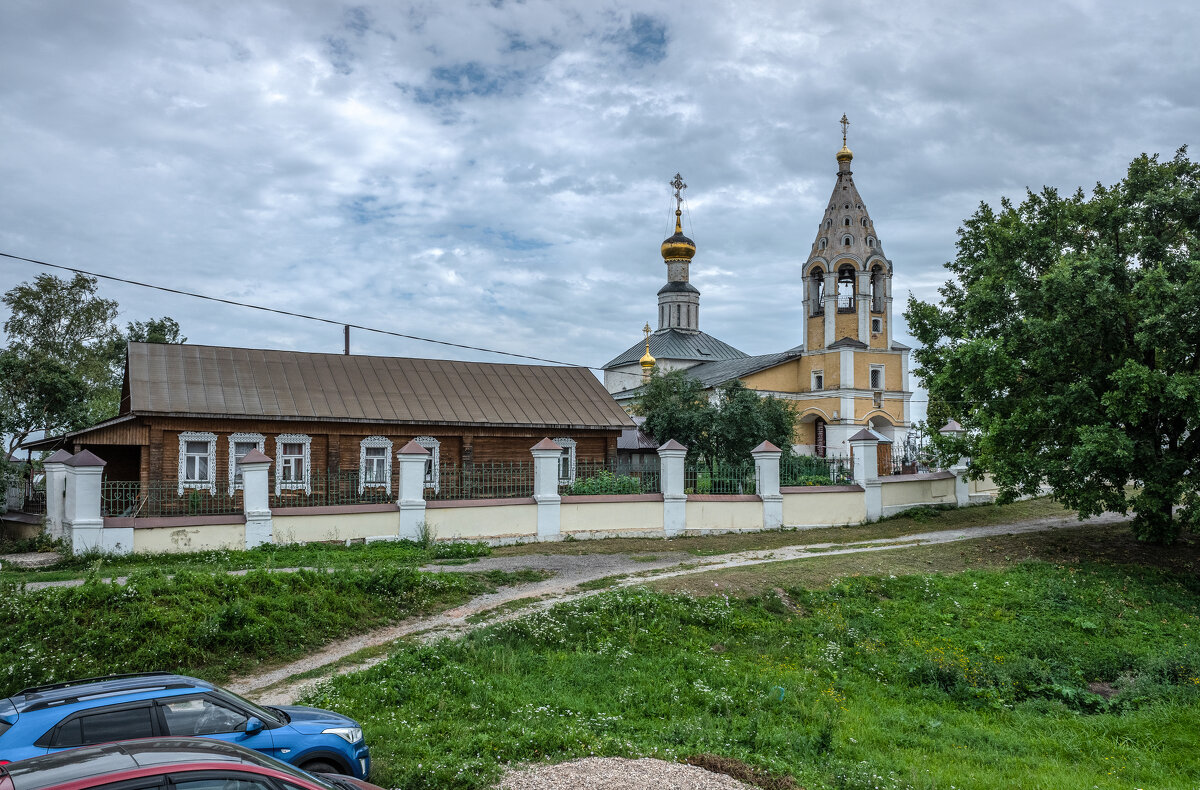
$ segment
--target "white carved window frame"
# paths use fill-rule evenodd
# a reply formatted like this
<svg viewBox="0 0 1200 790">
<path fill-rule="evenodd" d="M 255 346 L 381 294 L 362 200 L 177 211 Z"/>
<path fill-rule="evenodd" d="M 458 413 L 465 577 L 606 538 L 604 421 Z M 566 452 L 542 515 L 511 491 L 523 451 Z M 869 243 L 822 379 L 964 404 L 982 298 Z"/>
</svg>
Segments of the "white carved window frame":
<svg viewBox="0 0 1200 790">
<path fill-rule="evenodd" d="M 811 391 L 824 391 L 824 378 L 823 369 L 811 371 Z"/>
<path fill-rule="evenodd" d="M 369 436 L 360 442 L 359 477 L 358 490 L 359 494 L 363 493 L 366 487 L 376 488 L 381 486 L 385 488 L 386 493 L 391 494 L 392 458 L 392 452 L 393 442 L 385 437 L 379 436 Z M 367 482 L 367 448 L 385 448 L 384 459 L 384 482 Z"/>
<path fill-rule="evenodd" d="M 282 434 L 275 437 L 275 448 L 276 452 L 275 465 L 275 491 L 277 495 L 283 490 L 302 490 L 307 494 L 311 494 L 312 467 L 311 462 L 311 437 L 303 434 Z M 284 444 L 301 444 L 303 448 L 302 456 L 303 470 L 303 481 L 283 481 L 283 455 L 282 450 Z"/>
<path fill-rule="evenodd" d="M 577 448 L 577 444 L 575 440 L 565 437 L 553 438 L 554 442 L 563 448 L 563 453 L 568 459 L 568 465 L 569 473 L 566 478 L 563 477 L 561 459 L 558 465 L 558 482 L 561 484 L 573 484 L 576 478 Z"/>
<path fill-rule="evenodd" d="M 236 447 L 237 443 L 254 443 L 257 450 L 265 454 L 265 436 L 258 433 L 233 433 L 228 436 L 228 473 L 230 490 L 241 490 L 244 484 L 236 478 L 236 468 L 237 464 Z"/>
<path fill-rule="evenodd" d="M 178 478 L 178 485 L 177 494 L 182 495 L 185 489 L 195 490 L 206 489 L 215 496 L 216 490 L 215 485 L 216 467 L 215 460 L 216 434 L 209 432 L 189 432 L 179 433 Z M 188 442 L 202 442 L 206 442 L 208 446 L 207 456 L 208 468 L 207 480 L 186 480 L 186 447 Z"/>
<path fill-rule="evenodd" d="M 430 436 L 419 436 L 412 440 L 430 452 L 427 461 L 430 471 L 423 479 L 423 488 L 432 488 L 435 492 L 440 491 L 440 441 Z"/>
</svg>

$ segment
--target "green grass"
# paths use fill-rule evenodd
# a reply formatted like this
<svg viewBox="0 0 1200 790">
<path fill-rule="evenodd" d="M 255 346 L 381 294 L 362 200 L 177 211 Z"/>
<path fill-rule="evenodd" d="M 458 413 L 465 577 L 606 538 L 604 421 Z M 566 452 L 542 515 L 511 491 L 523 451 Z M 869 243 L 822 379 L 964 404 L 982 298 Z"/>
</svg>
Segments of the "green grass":
<svg viewBox="0 0 1200 790">
<path fill-rule="evenodd" d="M 255 570 L 241 576 L 184 570 L 169 578 L 162 570 L 139 571 L 123 586 L 92 581 L 76 587 L 27 591 L 15 585 L 0 585 L 0 698 L 29 685 L 102 674 L 154 670 L 178 671 L 217 681 L 258 666 L 295 659 L 334 639 L 397 621 L 407 616 L 449 607 L 497 587 L 546 578 L 541 571 L 425 574 L 404 566 L 373 569 L 279 573 Z"/>
<path fill-rule="evenodd" d="M 457 543 L 435 544 L 429 549 L 414 541 L 382 541 L 349 545 L 313 543 L 263 546 L 249 550 L 228 550 L 173 554 L 147 554 L 113 555 L 89 554 L 65 557 L 57 564 L 44 569 L 22 570 L 6 567 L 0 571 L 0 583 L 11 582 L 57 581 L 82 578 L 93 571 L 107 577 L 116 577 L 151 569 L 174 573 L 186 570 L 212 572 L 258 568 L 336 568 L 410 566 L 436 560 L 460 561 L 489 555 L 491 548 L 485 544 Z"/>
<path fill-rule="evenodd" d="M 1200 756 L 1193 744 L 1200 721 L 1200 583 L 1193 572 L 1092 561 L 1076 563 L 1029 561 L 1008 568 L 842 578 L 818 589 L 796 586 L 751 597 L 669 595 L 641 588 L 614 591 L 475 632 L 461 641 L 402 647 L 380 666 L 321 685 L 307 701 L 352 715 L 364 723 L 377 770 L 373 782 L 402 788 L 486 787 L 507 764 L 595 755 L 653 756 L 677 761 L 700 753 L 732 758 L 814 790 L 884 788 L 1195 788 L 1200 781 Z"/>
<path fill-rule="evenodd" d="M 618 538 L 550 543 L 530 543 L 492 548 L 495 556 L 537 554 L 586 554 L 687 552 L 697 556 L 712 556 L 729 553 L 823 543 L 848 543 L 935 531 L 950 530 L 1051 518 L 1072 518 L 1077 514 L 1048 498 L 1038 498 L 1002 505 L 988 504 L 952 509 L 925 508 L 870 524 L 802 530 L 779 530 L 670 538 Z"/>
</svg>

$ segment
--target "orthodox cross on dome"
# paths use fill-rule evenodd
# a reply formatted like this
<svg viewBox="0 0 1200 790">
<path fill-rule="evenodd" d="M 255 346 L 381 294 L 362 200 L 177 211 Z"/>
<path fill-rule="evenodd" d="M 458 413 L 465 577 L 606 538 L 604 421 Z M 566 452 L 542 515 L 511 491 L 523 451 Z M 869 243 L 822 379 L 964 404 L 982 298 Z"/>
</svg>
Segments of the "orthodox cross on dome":
<svg viewBox="0 0 1200 790">
<path fill-rule="evenodd" d="M 847 133 L 847 128 L 850 123 L 845 113 L 840 120 L 840 124 L 842 125 L 843 133 L 843 146 L 846 147 Z"/>
<path fill-rule="evenodd" d="M 649 322 L 646 323 L 643 329 L 645 340 L 647 344 L 647 350 L 648 348 L 648 342 L 651 332 L 651 328 Z"/>
<path fill-rule="evenodd" d="M 688 185 L 682 181 L 681 173 L 677 173 L 670 185 L 675 188 L 674 196 L 677 202 L 677 211 L 680 210 L 682 201 L 681 190 L 686 189 Z"/>
</svg>

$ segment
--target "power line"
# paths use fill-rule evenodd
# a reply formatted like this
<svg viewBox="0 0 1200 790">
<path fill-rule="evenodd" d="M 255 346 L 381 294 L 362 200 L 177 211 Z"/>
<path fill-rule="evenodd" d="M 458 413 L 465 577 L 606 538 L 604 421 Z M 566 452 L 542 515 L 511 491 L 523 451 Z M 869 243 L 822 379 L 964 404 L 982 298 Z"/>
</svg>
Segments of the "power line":
<svg viewBox="0 0 1200 790">
<path fill-rule="evenodd" d="M 602 370 L 595 367 L 528 355 L 414 335 L 317 316 L 218 297 L 114 276 L 11 254 L 0 252 L 1 257 L 107 280 L 220 303 L 339 326 L 346 326 L 363 331 L 463 349 L 567 366 L 580 367 L 592 370 Z"/>
<path fill-rule="evenodd" d="M 595 371 L 640 377 L 640 372 L 607 371 L 603 368 L 466 344 L 414 335 L 357 324 L 347 323 L 343 321 L 218 297 L 134 280 L 11 254 L 0 251 L 0 257 L 116 282 L 219 303 L 339 326 L 346 326 L 363 331 L 467 350 L 476 351 L 553 364 L 582 368 Z M 978 401 L 940 401 L 947 404 L 975 403 Z M 928 399 L 922 400 L 910 399 L 908 403 L 928 403 Z"/>
</svg>

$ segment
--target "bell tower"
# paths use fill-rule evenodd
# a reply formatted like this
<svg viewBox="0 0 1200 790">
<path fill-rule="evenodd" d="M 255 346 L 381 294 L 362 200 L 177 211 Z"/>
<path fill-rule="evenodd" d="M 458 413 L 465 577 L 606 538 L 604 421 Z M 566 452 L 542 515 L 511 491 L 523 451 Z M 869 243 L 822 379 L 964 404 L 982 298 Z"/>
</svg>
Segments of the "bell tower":
<svg viewBox="0 0 1200 790">
<path fill-rule="evenodd" d="M 853 154 L 846 144 L 848 119 L 842 115 L 843 147 L 835 154 L 838 167 L 836 181 L 804 268 L 805 351 L 826 348 L 845 338 L 856 340 L 871 348 L 886 350 L 892 346 L 892 263 L 885 255 L 872 219 L 854 182 L 851 167 Z"/>
</svg>

